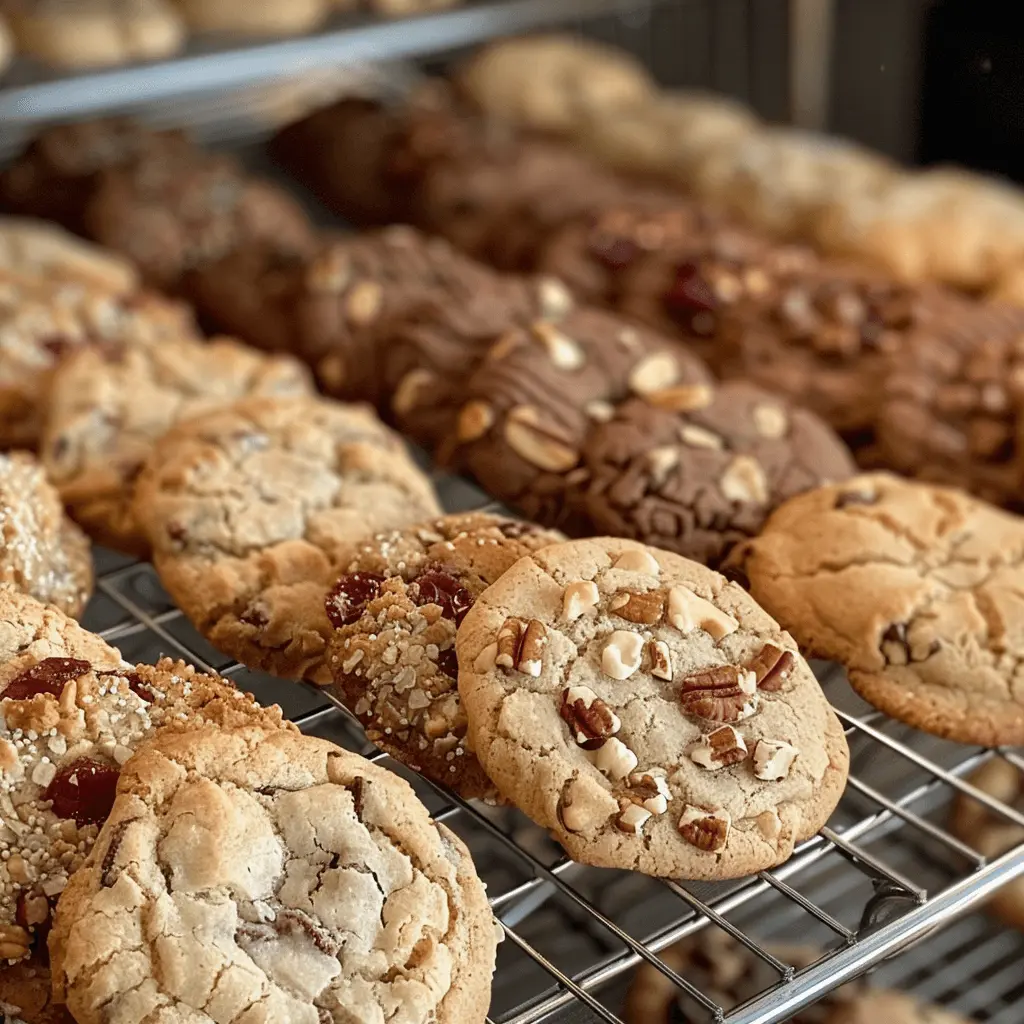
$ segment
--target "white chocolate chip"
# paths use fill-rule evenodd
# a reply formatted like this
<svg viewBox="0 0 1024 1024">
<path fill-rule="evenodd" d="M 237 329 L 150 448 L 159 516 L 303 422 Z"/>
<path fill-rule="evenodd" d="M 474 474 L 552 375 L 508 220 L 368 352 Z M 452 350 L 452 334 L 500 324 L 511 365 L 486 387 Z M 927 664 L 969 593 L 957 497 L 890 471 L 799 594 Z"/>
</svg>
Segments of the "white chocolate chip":
<svg viewBox="0 0 1024 1024">
<path fill-rule="evenodd" d="M 645 639 L 640 634 L 625 630 L 616 630 L 610 636 L 602 652 L 602 670 L 611 678 L 621 681 L 628 678 L 640 667 Z"/>
<path fill-rule="evenodd" d="M 629 571 L 641 572 L 654 576 L 658 576 L 660 572 L 660 566 L 656 559 L 645 549 L 630 549 L 621 553 L 613 564 L 613 568 Z"/>
<path fill-rule="evenodd" d="M 495 667 L 498 651 L 498 644 L 495 642 L 488 645 L 481 650 L 474 661 L 474 671 L 481 673 L 489 672 Z"/>
<path fill-rule="evenodd" d="M 540 322 L 533 325 L 532 331 L 535 337 L 543 344 L 547 351 L 552 363 L 556 368 L 568 371 L 576 370 L 584 366 L 586 361 L 584 353 L 579 344 L 546 322 Z"/>
<path fill-rule="evenodd" d="M 680 455 L 678 448 L 671 446 L 664 446 L 651 449 L 646 453 L 646 459 L 654 486 L 659 487 L 663 485 L 669 474 L 674 469 L 679 465 Z"/>
<path fill-rule="evenodd" d="M 762 404 L 754 407 L 752 414 L 756 431 L 763 437 L 770 439 L 779 439 L 785 436 L 788 429 L 788 417 L 786 411 L 782 407 L 768 404 Z"/>
<path fill-rule="evenodd" d="M 739 623 L 733 618 L 687 588 L 680 586 L 675 586 L 669 589 L 667 618 L 670 624 L 685 635 L 697 628 L 705 629 L 715 640 L 720 640 L 739 629 Z"/>
<path fill-rule="evenodd" d="M 685 424 L 679 428 L 679 436 L 682 441 L 689 446 L 711 450 L 720 450 L 725 446 L 722 438 L 711 431 L 699 426 L 691 424 Z"/>
<path fill-rule="evenodd" d="M 641 833 L 645 824 L 651 819 L 652 813 L 638 804 L 629 803 L 622 811 L 615 823 L 618 829 L 629 834 L 637 835 Z"/>
<path fill-rule="evenodd" d="M 583 580 L 569 584 L 564 591 L 563 602 L 563 617 L 566 622 L 572 622 L 584 615 L 591 615 L 595 613 L 599 598 L 598 586 L 592 581 Z"/>
<path fill-rule="evenodd" d="M 612 737 L 596 750 L 585 751 L 587 757 L 596 768 L 614 782 L 626 778 L 638 765 L 638 759 L 629 747 L 616 737 Z"/>
<path fill-rule="evenodd" d="M 644 395 L 660 391 L 676 383 L 678 379 L 679 368 L 675 356 L 666 350 L 649 354 L 639 361 L 630 373 L 628 381 L 630 389 L 636 394 Z"/>
<path fill-rule="evenodd" d="M 615 416 L 615 409 L 611 404 L 603 400 L 595 399 L 585 404 L 583 408 L 586 415 L 596 422 L 603 423 L 609 422 Z"/>
<path fill-rule="evenodd" d="M 651 674 L 657 678 L 668 681 L 672 680 L 673 674 L 671 651 L 666 641 L 654 640 L 650 642 L 651 668 Z"/>
<path fill-rule="evenodd" d="M 574 302 L 572 294 L 562 281 L 556 277 L 545 276 L 540 280 L 538 288 L 541 314 L 547 319 L 560 319 L 573 309 Z"/>
<path fill-rule="evenodd" d="M 761 739 L 756 743 L 753 753 L 753 761 L 754 773 L 757 778 L 768 781 L 778 781 L 787 777 L 793 764 L 799 752 L 796 747 L 782 741 L 767 739 Z"/>
<path fill-rule="evenodd" d="M 764 504 L 769 500 L 769 490 L 767 478 L 759 462 L 749 455 L 737 455 L 726 469 L 719 481 L 719 486 L 725 498 L 730 501 L 745 504 L 753 503 Z"/>
</svg>

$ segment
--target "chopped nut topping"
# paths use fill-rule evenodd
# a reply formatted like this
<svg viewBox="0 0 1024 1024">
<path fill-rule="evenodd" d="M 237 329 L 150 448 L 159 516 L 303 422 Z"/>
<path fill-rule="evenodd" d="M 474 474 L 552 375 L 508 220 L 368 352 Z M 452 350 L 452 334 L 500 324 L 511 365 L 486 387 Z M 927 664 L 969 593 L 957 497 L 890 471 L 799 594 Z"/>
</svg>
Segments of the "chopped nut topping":
<svg viewBox="0 0 1024 1024">
<path fill-rule="evenodd" d="M 513 407 L 507 415 L 504 431 L 505 439 L 514 452 L 536 468 L 552 472 L 566 472 L 576 466 L 580 454 L 565 438 L 540 424 L 540 415 L 535 407 L 524 405 Z"/>
<path fill-rule="evenodd" d="M 908 642 L 907 627 L 905 623 L 898 622 L 890 625 L 882 635 L 880 646 L 880 650 L 887 662 L 894 665 L 906 665 L 912 661 L 910 647 Z"/>
<path fill-rule="evenodd" d="M 721 477 L 719 483 L 723 496 L 730 501 L 746 504 L 750 503 L 765 504 L 770 496 L 767 477 L 760 463 L 751 456 L 739 455 L 734 458 Z"/>
<path fill-rule="evenodd" d="M 392 396 L 391 405 L 392 411 L 398 415 L 407 415 L 422 403 L 425 393 L 437 383 L 437 379 L 434 374 L 424 368 L 420 367 L 412 370 L 405 374 L 399 381 Z"/>
<path fill-rule="evenodd" d="M 538 322 L 533 325 L 532 333 L 545 347 L 553 365 L 559 369 L 570 371 L 578 369 L 585 365 L 586 359 L 583 351 L 579 344 L 548 323 Z"/>
<path fill-rule="evenodd" d="M 713 390 L 711 386 L 704 384 L 682 385 L 667 388 L 648 394 L 645 399 L 650 405 L 670 411 L 679 412 L 686 412 L 695 411 L 708 407 L 711 403 L 713 395 Z"/>
<path fill-rule="evenodd" d="M 657 577 L 660 573 L 660 566 L 656 559 L 647 551 L 642 549 L 629 549 L 620 554 L 613 564 L 613 568 L 618 569 L 641 572 Z"/>
<path fill-rule="evenodd" d="M 711 450 L 721 450 L 725 447 L 722 437 L 707 429 L 693 424 L 684 424 L 678 429 L 680 440 L 689 446 Z"/>
<path fill-rule="evenodd" d="M 651 481 L 655 487 L 661 487 L 673 469 L 679 465 L 680 455 L 678 448 L 671 446 L 662 446 L 649 450 L 646 454 L 646 459 L 651 475 Z"/>
<path fill-rule="evenodd" d="M 602 652 L 602 670 L 611 678 L 621 681 L 630 677 L 641 665 L 644 642 L 642 635 L 625 630 L 617 630 L 612 632 Z"/>
<path fill-rule="evenodd" d="M 789 678 L 796 663 L 794 654 L 769 643 L 764 645 L 747 667 L 754 673 L 759 688 L 768 692 L 775 692 L 780 690 L 785 680 Z"/>
<path fill-rule="evenodd" d="M 731 816 L 724 810 L 711 811 L 695 806 L 687 806 L 680 819 L 678 828 L 683 838 L 699 849 L 708 852 L 716 852 L 725 846 L 731 826 Z"/>
<path fill-rule="evenodd" d="M 626 778 L 638 766 L 638 758 L 622 741 L 613 736 L 607 740 L 600 748 L 588 752 L 588 756 L 592 763 L 606 776 L 614 782 Z"/>
<path fill-rule="evenodd" d="M 615 826 L 618 830 L 628 834 L 639 835 L 642 831 L 644 825 L 652 818 L 652 813 L 636 803 L 624 801 L 620 814 L 615 822 Z"/>
<path fill-rule="evenodd" d="M 602 746 L 606 740 L 619 731 L 621 722 L 611 709 L 589 687 L 573 686 L 565 689 L 562 694 L 561 715 L 568 725 L 577 744 L 588 750 L 595 750 Z"/>
<path fill-rule="evenodd" d="M 670 648 L 666 642 L 658 640 L 651 640 L 644 646 L 650 665 L 650 673 L 657 678 L 668 681 L 672 679 L 673 672 Z"/>
<path fill-rule="evenodd" d="M 680 700 L 684 709 L 688 714 L 710 721 L 732 723 L 750 716 L 757 710 L 756 681 L 753 672 L 734 665 L 720 665 L 691 674 L 682 680 Z"/>
<path fill-rule="evenodd" d="M 665 606 L 665 595 L 661 590 L 642 591 L 621 591 L 610 600 L 608 608 L 621 618 L 639 624 L 652 625 L 660 621 L 663 615 Z"/>
<path fill-rule="evenodd" d="M 670 352 L 662 351 L 652 353 L 644 357 L 633 367 L 628 380 L 630 389 L 640 396 L 662 391 L 676 383 L 678 379 L 679 369 L 675 356 Z"/>
<path fill-rule="evenodd" d="M 535 618 L 527 622 L 510 616 L 505 622 L 497 636 L 497 650 L 495 664 L 499 667 L 508 669 L 512 668 L 524 674 L 538 678 L 541 673 L 543 651 L 548 642 L 545 625 Z"/>
<path fill-rule="evenodd" d="M 671 793 L 666 779 L 663 775 L 652 772 L 630 774 L 626 780 L 630 791 L 628 796 L 653 814 L 660 815 L 667 811 Z"/>
<path fill-rule="evenodd" d="M 599 593 L 596 584 L 592 581 L 583 580 L 569 584 L 564 591 L 563 602 L 563 617 L 566 622 L 572 622 L 584 615 L 589 615 L 595 613 L 599 598 Z"/>
<path fill-rule="evenodd" d="M 494 423 L 494 412 L 490 405 L 481 401 L 471 401 L 461 408 L 456 427 L 458 441 L 465 443 L 476 440 L 484 436 Z"/>
<path fill-rule="evenodd" d="M 740 628 L 738 622 L 733 618 L 689 589 L 681 586 L 674 586 L 668 592 L 668 622 L 681 632 L 687 634 L 696 628 L 702 628 L 718 641 Z"/>
<path fill-rule="evenodd" d="M 771 739 L 761 739 L 755 745 L 753 752 L 753 761 L 754 773 L 757 778 L 768 781 L 778 781 L 788 776 L 793 763 L 799 752 L 797 748 L 785 742 Z"/>
<path fill-rule="evenodd" d="M 699 742 L 691 749 L 689 756 L 697 764 L 706 769 L 713 771 L 735 764 L 746 759 L 748 752 L 744 739 L 732 726 L 726 725 L 702 736 Z"/>
<path fill-rule="evenodd" d="M 754 407 L 752 414 L 755 428 L 760 436 L 770 439 L 780 439 L 785 436 L 789 425 L 788 416 L 785 409 L 779 406 L 766 404 L 762 404 Z"/>
</svg>

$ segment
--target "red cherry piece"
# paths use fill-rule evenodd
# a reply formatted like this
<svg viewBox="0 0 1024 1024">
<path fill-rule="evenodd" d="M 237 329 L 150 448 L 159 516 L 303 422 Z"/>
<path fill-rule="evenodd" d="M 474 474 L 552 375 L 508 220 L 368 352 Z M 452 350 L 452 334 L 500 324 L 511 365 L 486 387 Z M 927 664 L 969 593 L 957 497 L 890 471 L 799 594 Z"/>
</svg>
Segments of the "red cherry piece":
<svg viewBox="0 0 1024 1024">
<path fill-rule="evenodd" d="M 458 579 L 450 573 L 441 569 L 427 571 L 415 581 L 417 604 L 435 604 L 441 607 L 443 617 L 454 620 L 459 625 L 474 603 L 474 596 L 463 587 Z"/>
<path fill-rule="evenodd" d="M 665 303 L 670 313 L 685 316 L 691 316 L 697 313 L 714 311 L 717 307 L 717 301 L 711 286 L 701 274 L 696 264 L 686 263 L 677 268 L 675 281 L 665 296 Z"/>
<path fill-rule="evenodd" d="M 90 671 L 93 666 L 85 660 L 53 657 L 42 660 L 12 680 L 3 691 L 0 697 L 15 700 L 25 700 L 43 692 L 59 698 L 66 683 L 83 675 Z"/>
<path fill-rule="evenodd" d="M 383 576 L 368 572 L 358 572 L 342 576 L 329 593 L 325 601 L 325 609 L 328 617 L 333 626 L 339 629 L 356 621 L 362 614 L 367 604 L 377 596 L 385 580 Z"/>
<path fill-rule="evenodd" d="M 52 802 L 54 813 L 64 819 L 72 819 L 79 825 L 100 824 L 108 817 L 114 803 L 119 772 L 115 767 L 85 756 L 60 768 L 43 795 L 45 799 Z"/>
</svg>

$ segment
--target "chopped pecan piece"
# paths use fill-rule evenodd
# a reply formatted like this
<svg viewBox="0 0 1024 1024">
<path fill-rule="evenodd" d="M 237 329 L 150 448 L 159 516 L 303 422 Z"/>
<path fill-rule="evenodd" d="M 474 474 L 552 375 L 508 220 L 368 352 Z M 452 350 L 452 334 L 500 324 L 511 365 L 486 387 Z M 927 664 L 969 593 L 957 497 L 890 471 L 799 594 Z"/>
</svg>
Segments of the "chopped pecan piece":
<svg viewBox="0 0 1024 1024">
<path fill-rule="evenodd" d="M 782 685 L 791 674 L 796 662 L 795 657 L 792 652 L 784 650 L 773 644 L 767 642 L 747 666 L 754 674 L 758 688 L 770 692 L 775 692 L 781 689 Z"/>
<path fill-rule="evenodd" d="M 673 670 L 672 666 L 671 651 L 666 642 L 658 640 L 650 640 L 645 644 L 645 649 L 650 665 L 650 673 L 657 678 L 668 681 L 672 679 Z"/>
<path fill-rule="evenodd" d="M 744 739 L 733 726 L 725 725 L 703 736 L 691 750 L 689 755 L 694 762 L 704 768 L 713 771 L 735 764 L 746 759 L 749 753 Z"/>
<path fill-rule="evenodd" d="M 730 815 L 724 810 L 712 811 L 694 806 L 687 806 L 680 819 L 678 829 L 683 838 L 699 849 L 708 852 L 715 852 L 723 848 L 727 841 L 731 823 Z"/>
<path fill-rule="evenodd" d="M 646 625 L 653 625 L 661 620 L 665 606 L 665 594 L 659 590 L 641 592 L 631 591 L 621 591 L 612 598 L 608 608 L 621 618 L 631 622 Z"/>
<path fill-rule="evenodd" d="M 539 677 L 541 673 L 543 652 L 548 642 L 547 632 L 543 623 L 536 619 L 531 619 L 527 622 L 511 616 L 505 622 L 497 636 L 497 651 L 494 663 L 500 668 L 513 669 L 530 676 Z"/>
<path fill-rule="evenodd" d="M 694 673 L 683 679 L 680 698 L 683 708 L 688 714 L 714 722 L 732 723 L 752 715 L 757 710 L 756 680 L 753 672 L 738 666 L 721 665 Z"/>
<path fill-rule="evenodd" d="M 577 744 L 588 750 L 598 749 L 612 736 L 619 731 L 621 724 L 618 718 L 604 702 L 590 688 L 579 686 L 567 687 L 562 693 L 561 716 L 567 723 Z"/>
<path fill-rule="evenodd" d="M 629 788 L 629 798 L 638 803 L 652 814 L 663 814 L 668 809 L 668 805 L 671 795 L 666 778 L 662 775 L 651 772 L 630 774 L 626 780 Z"/>
<path fill-rule="evenodd" d="M 652 816 L 651 812 L 640 805 L 629 801 L 623 801 L 620 814 L 615 822 L 615 828 L 627 834 L 638 835 L 643 831 L 643 827 Z"/>
</svg>

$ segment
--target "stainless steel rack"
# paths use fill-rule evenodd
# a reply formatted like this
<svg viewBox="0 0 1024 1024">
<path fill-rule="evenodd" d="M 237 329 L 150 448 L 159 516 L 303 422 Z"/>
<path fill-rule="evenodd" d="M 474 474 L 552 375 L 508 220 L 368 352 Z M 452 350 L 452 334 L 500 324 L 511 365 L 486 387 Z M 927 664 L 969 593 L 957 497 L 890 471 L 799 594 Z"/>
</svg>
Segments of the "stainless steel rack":
<svg viewBox="0 0 1024 1024">
<path fill-rule="evenodd" d="M 410 779 L 430 810 L 467 840 L 507 939 L 500 950 L 490 1021 L 494 1024 L 600 1021 L 617 1024 L 624 985 L 640 961 L 652 964 L 707 1010 L 707 1020 L 740 1024 L 775 1024 L 829 990 L 926 939 L 906 962 L 889 970 L 929 996 L 947 997 L 952 1006 L 996 1024 L 1019 1024 L 1024 1006 L 1024 980 L 1018 970 L 1024 939 L 981 916 L 968 919 L 936 938 L 936 931 L 977 906 L 1000 885 L 1024 872 L 1024 844 L 989 862 L 946 829 L 950 798 L 968 793 L 1024 830 L 1024 814 L 974 790 L 963 777 L 988 757 L 1005 757 L 1024 768 L 1024 760 L 1010 751 L 989 752 L 943 742 L 901 726 L 868 709 L 853 694 L 835 666 L 817 665 L 824 687 L 846 727 L 854 762 L 848 790 L 829 827 L 801 846 L 791 860 L 777 869 L 730 883 L 685 883 L 585 867 L 568 860 L 543 832 L 514 811 L 469 804 L 369 748 L 356 722 L 318 690 L 249 671 L 212 650 L 169 601 L 150 566 L 103 553 L 100 558 L 97 593 L 83 620 L 133 659 L 150 660 L 166 653 L 229 676 L 264 701 L 278 701 L 299 727 L 363 752 Z M 703 928 L 722 928 L 776 972 L 779 981 L 742 1006 L 722 1007 L 659 960 L 658 952 Z M 474 485 L 449 475 L 435 479 L 445 509 L 495 508 Z M 794 939 L 819 945 L 825 952 L 814 965 L 798 972 L 772 955 L 771 942 Z M 962 946 L 962 959 L 955 975 L 943 969 Z M 984 985 L 966 982 L 988 971 Z"/>
</svg>

